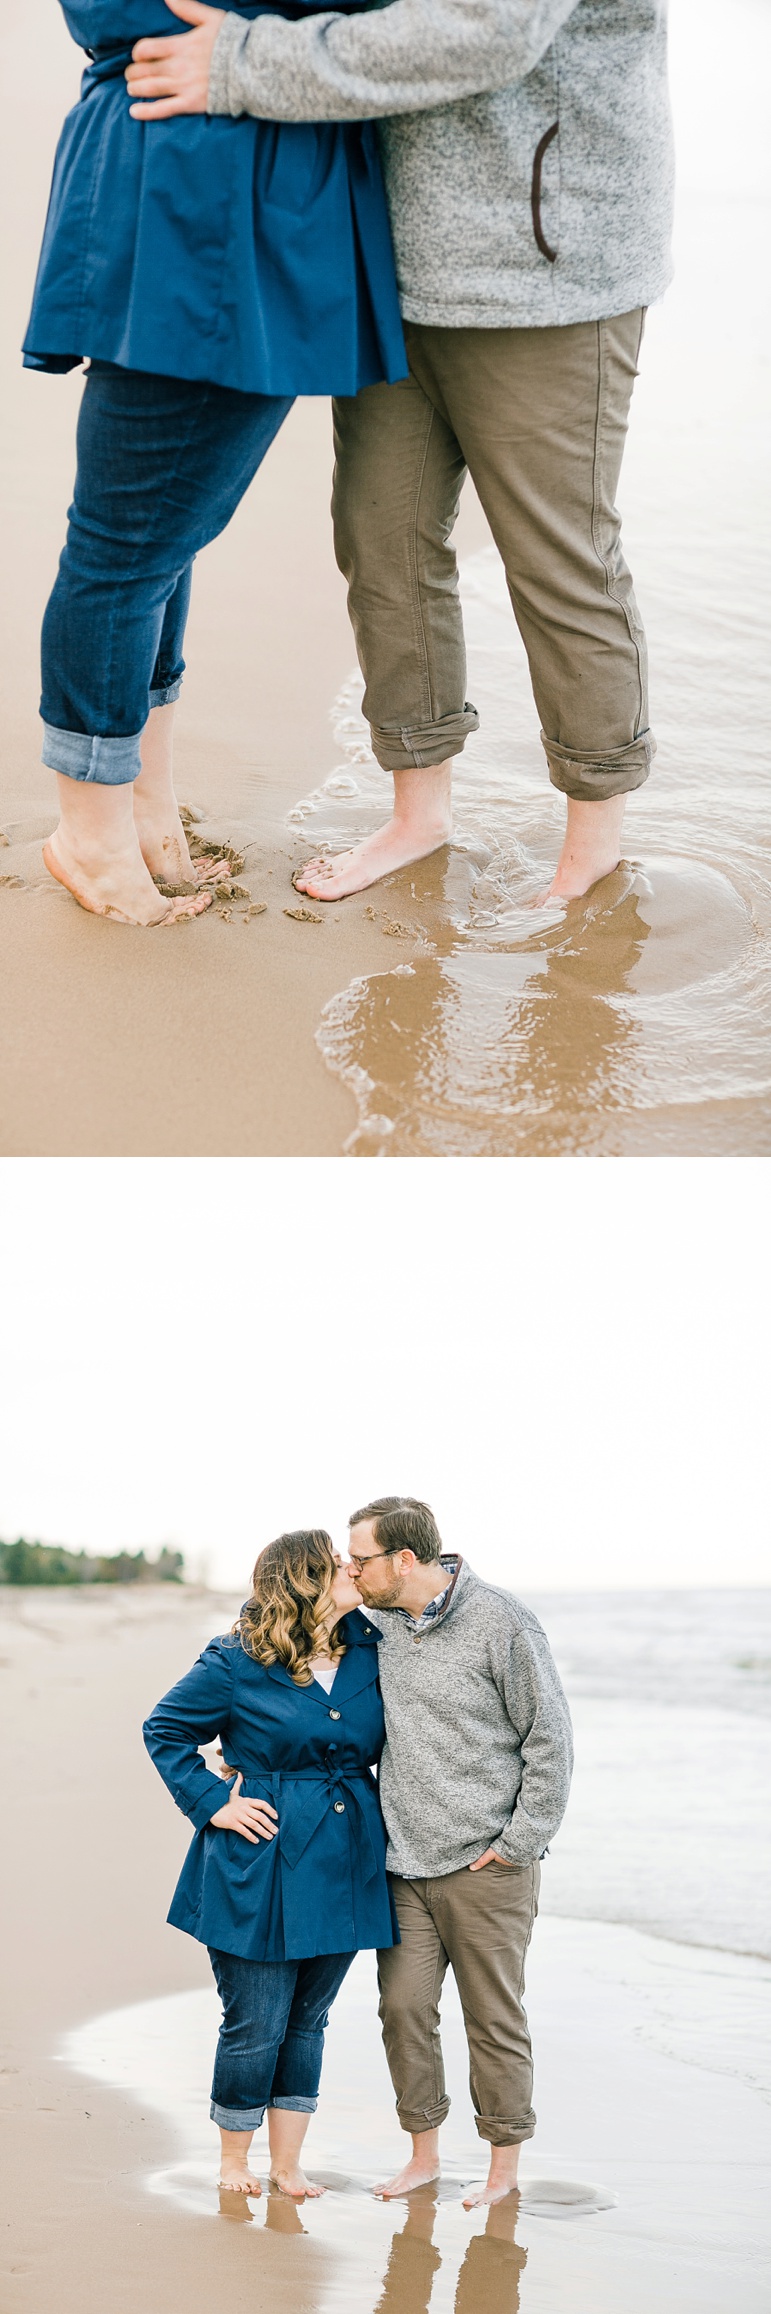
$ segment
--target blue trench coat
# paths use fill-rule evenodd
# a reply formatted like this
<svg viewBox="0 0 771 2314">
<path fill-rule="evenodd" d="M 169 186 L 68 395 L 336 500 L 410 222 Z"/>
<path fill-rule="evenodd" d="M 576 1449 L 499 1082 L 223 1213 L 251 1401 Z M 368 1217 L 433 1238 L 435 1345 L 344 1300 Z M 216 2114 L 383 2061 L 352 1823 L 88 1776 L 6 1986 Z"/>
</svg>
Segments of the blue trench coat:
<svg viewBox="0 0 771 2314">
<path fill-rule="evenodd" d="M 90 356 L 133 369 L 275 396 L 355 393 L 364 385 L 407 376 L 386 202 L 374 123 L 271 123 L 248 117 L 181 116 L 153 124 L 132 120 L 123 72 L 138 37 L 187 31 L 159 0 L 61 0 L 68 29 L 92 60 L 60 138 L 32 310 L 24 342 L 25 366 L 63 372 Z M 322 0 L 218 0 L 250 19 L 274 6 L 296 20 Z M 344 14 L 369 0 L 335 0 Z"/>
<path fill-rule="evenodd" d="M 342 1623 L 346 1645 L 330 1695 L 316 1682 L 299 1688 L 280 1665 L 259 1666 L 232 1635 L 215 1639 L 151 1713 L 143 1729 L 147 1748 L 174 1798 L 196 1829 L 169 1911 L 168 1921 L 207 1945 L 248 1958 L 272 1962 L 394 1944 L 399 1938 L 385 1871 L 385 1833 L 373 1771 L 384 1744 L 384 1719 L 378 1681 L 377 1634 L 357 1610 Z M 278 1836 L 253 1846 L 237 1834 L 209 1828 L 209 1818 L 226 1803 L 229 1787 L 207 1767 L 197 1747 L 220 1737 L 225 1761 L 243 1772 L 242 1796 L 271 1801 L 278 1814 Z"/>
</svg>

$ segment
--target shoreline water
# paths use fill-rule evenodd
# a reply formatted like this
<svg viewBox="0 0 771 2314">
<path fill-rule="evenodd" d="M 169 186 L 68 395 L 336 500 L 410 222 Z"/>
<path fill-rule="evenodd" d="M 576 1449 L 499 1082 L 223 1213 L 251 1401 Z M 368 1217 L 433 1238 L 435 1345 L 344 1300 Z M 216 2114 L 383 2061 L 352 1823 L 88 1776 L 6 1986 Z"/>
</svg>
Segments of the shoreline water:
<svg viewBox="0 0 771 2314">
<path fill-rule="evenodd" d="M 459 2177 L 480 2170 L 454 1993 L 447 1989 L 445 2036 L 452 2091 L 447 2188 L 439 2203 L 384 2211 L 366 2193 L 374 2170 L 394 2165 L 401 2143 L 382 2061 L 369 1959 L 357 1961 L 348 1998 L 333 2014 L 324 2092 L 308 2155 L 331 2179 L 326 2199 L 297 2213 L 269 2195 L 234 2220 L 218 2210 L 208 2110 L 208 2071 L 216 2013 L 205 1952 L 164 1925 L 188 1832 L 143 1753 L 139 1728 L 146 1708 L 238 1606 L 234 1593 L 158 1589 L 149 1594 L 0 1593 L 7 1782 L 8 1930 L 3 1990 L 2 2126 L 12 2221 L 2 2253 L 3 2314 L 77 2314 L 140 2314 L 157 2298 L 167 2314 L 200 2314 L 223 2295 L 239 2314 L 263 2305 L 275 2314 L 425 2314 L 431 2285 L 431 2314 L 515 2314 L 543 2314 L 569 2299 L 572 2314 L 648 2314 L 652 2295 L 664 2314 L 761 2314 L 767 2300 L 765 2188 L 771 2141 L 768 2089 L 754 2078 L 771 1991 L 771 1967 L 747 1957 L 675 1945 L 638 1927 L 562 1915 L 557 1874 L 574 1890 L 577 1866 L 567 1853 L 571 1811 L 544 1869 L 545 1905 L 529 1957 L 527 2000 L 536 2053 L 538 2133 L 523 2159 L 523 2178 L 578 2193 L 578 2201 L 516 2212 L 504 2245 L 458 2205 Z M 569 1678 L 579 1730 L 588 1636 L 601 1659 L 598 1595 L 573 1602 L 558 1593 L 533 1600 L 562 1659 L 574 1638 Z M 647 1662 L 643 1604 L 667 1654 L 660 1595 L 611 1595 L 616 1650 L 624 1627 L 640 1662 Z M 732 1656 L 737 1616 L 757 1639 L 771 1594 L 723 1594 Z M 694 1658 L 708 1646 L 714 1595 L 693 1595 Z M 587 1829 L 587 1790 L 576 1787 L 576 1839 L 597 1853 L 598 1832 Z M 115 2082 L 115 2037 L 137 2073 L 134 2085 Z M 767 1728 L 761 1717 L 723 1713 L 720 1728 Z M 670 1627 L 687 1634 L 686 1594 L 673 1601 Z M 142 2074 L 139 2011 L 156 2056 Z M 580 2199 L 589 2185 L 617 2199 L 594 2209 Z"/>
<path fill-rule="evenodd" d="M 223 910 L 173 933 L 148 934 L 87 919 L 41 868 L 40 842 L 55 818 L 50 779 L 38 763 L 37 629 L 64 533 L 80 380 L 30 377 L 18 360 L 59 121 L 77 88 L 78 58 L 48 0 L 31 0 L 6 37 L 14 99 L 5 146 L 8 290 L 2 317 L 4 425 L 0 442 L 10 533 L 1 582 L 7 673 L 0 827 L 10 838 L 0 854 L 0 1042 L 7 1099 L 0 1144 L 7 1155 L 551 1156 L 764 1155 L 771 1147 L 771 1084 L 768 1067 L 771 895 L 768 873 L 767 692 L 763 507 L 769 469 L 766 377 L 771 324 L 757 285 L 769 195 L 761 110 L 769 21 L 760 0 L 734 0 L 708 0 L 672 1 L 672 41 L 680 165 L 676 280 L 649 320 L 621 489 L 625 539 L 651 641 L 652 718 L 660 744 L 653 780 L 629 802 L 627 863 L 590 903 L 534 921 L 529 903 L 558 851 L 564 808 L 547 781 L 527 674 L 485 521 L 467 486 L 456 536 L 466 587 L 471 675 L 484 723 L 456 768 L 459 838 L 455 847 L 338 908 L 295 913 L 290 874 L 312 845 L 372 826 L 388 807 L 390 784 L 363 755 L 344 585 L 334 563 L 328 507 L 331 460 L 329 411 L 320 403 L 298 404 L 228 534 L 202 557 L 196 576 L 180 734 L 180 795 L 206 812 L 202 833 L 242 846 L 256 915 Z"/>
</svg>

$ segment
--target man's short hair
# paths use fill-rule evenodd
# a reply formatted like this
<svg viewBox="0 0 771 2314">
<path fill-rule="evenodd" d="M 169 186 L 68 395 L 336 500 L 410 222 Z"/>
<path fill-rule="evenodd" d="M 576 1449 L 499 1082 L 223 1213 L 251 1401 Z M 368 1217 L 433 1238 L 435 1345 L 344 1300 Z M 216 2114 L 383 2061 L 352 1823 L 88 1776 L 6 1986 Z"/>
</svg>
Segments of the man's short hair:
<svg viewBox="0 0 771 2314">
<path fill-rule="evenodd" d="M 355 1512 L 348 1521 L 351 1528 L 365 1521 L 372 1521 L 377 1545 L 382 1551 L 392 1552 L 409 1548 L 420 1562 L 429 1562 L 441 1558 L 442 1544 L 434 1514 L 426 1503 L 416 1499 L 402 1496 L 391 1496 L 377 1499 Z"/>
</svg>

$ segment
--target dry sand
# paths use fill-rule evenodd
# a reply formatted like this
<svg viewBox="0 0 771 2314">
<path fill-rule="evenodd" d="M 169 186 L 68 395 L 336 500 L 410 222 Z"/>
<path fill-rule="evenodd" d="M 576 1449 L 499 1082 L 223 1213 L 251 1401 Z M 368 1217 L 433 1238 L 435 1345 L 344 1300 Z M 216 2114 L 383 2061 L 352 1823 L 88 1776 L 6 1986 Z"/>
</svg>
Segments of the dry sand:
<svg viewBox="0 0 771 2314">
<path fill-rule="evenodd" d="M 369 2180 L 401 2148 L 379 2047 L 369 1962 L 363 1958 L 333 2021 L 322 2106 L 309 2139 L 309 2164 L 330 2179 L 326 2199 L 297 2214 L 274 2196 L 221 2216 L 214 2184 L 217 2163 L 206 2108 L 214 2008 L 205 1953 L 163 1923 L 188 1833 L 141 1749 L 141 1716 L 210 1634 L 230 1623 L 234 1600 L 198 1592 L 4 1592 L 0 1598 L 0 1651 L 4 1692 L 6 1923 L 2 1979 L 2 2160 L 7 2187 L 0 2284 L 0 2314 L 206 2314 L 216 2305 L 240 2314 L 427 2314 L 489 2314 L 650 2314 L 760 2314 L 769 2303 L 764 2186 L 771 2136 L 767 2105 L 733 2072 L 729 2022 L 719 2064 L 684 2062 L 668 2049 L 643 1982 L 666 1948 L 625 1928 L 542 1918 L 529 1967 L 529 2009 L 536 2046 L 539 2131 L 525 2158 L 523 2208 L 496 2218 L 493 2229 L 459 2209 L 458 2179 L 479 2168 L 456 2011 L 448 2001 L 446 2034 L 454 2102 L 447 2134 L 449 2173 L 445 2197 L 387 2211 L 368 2199 Z M 532 2181 L 599 2187 L 607 2207 L 549 2217 Z M 692 1954 L 693 1985 L 720 2005 L 720 1977 L 709 1992 L 709 1955 Z"/>
<path fill-rule="evenodd" d="M 0 1152 L 7 1154 L 147 1154 L 334 1155 L 357 1121 L 353 1096 L 327 1072 L 313 1040 L 323 1003 L 355 975 L 393 963 L 393 946 L 362 897 L 314 922 L 289 920 L 283 910 L 298 903 L 289 876 L 308 850 L 285 824 L 289 808 L 335 768 L 329 709 L 355 658 L 330 527 L 331 426 L 326 402 L 298 404 L 228 533 L 198 563 L 187 649 L 188 673 L 179 720 L 179 793 L 210 815 L 206 831 L 247 845 L 246 883 L 266 912 L 243 922 L 240 909 L 170 931 L 143 932 L 90 919 L 45 875 L 40 843 L 55 821 L 51 775 L 40 764 L 38 643 L 40 620 L 61 549 L 74 469 L 74 431 L 82 381 L 26 374 L 18 350 L 26 322 L 58 128 L 79 84 L 79 61 L 53 0 L 28 0 L 18 12 L 4 0 L 2 48 L 6 87 L 13 89 L 1 159 L 4 304 L 0 318 L 0 469 L 5 515 L 0 600 L 2 728 L 0 826 L 12 839 L 0 852 L 0 894 L 0 1061 L 4 1084 Z M 460 543 L 478 545 L 488 533 L 469 494 Z M 384 913 L 401 915 L 397 878 Z"/>
</svg>

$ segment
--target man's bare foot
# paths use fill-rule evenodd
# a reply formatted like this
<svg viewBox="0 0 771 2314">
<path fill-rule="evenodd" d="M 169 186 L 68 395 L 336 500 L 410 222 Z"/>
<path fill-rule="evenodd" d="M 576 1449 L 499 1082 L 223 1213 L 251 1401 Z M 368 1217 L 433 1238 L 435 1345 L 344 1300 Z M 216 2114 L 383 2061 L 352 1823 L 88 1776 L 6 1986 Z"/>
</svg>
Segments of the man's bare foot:
<svg viewBox="0 0 771 2314">
<path fill-rule="evenodd" d="M 571 899 L 585 896 L 594 885 L 617 868 L 621 855 L 621 832 L 627 795 L 623 794 L 595 802 L 583 802 L 569 797 L 567 804 L 567 823 L 564 841 L 553 879 L 548 887 L 539 897 L 538 906 L 557 898 Z"/>
<path fill-rule="evenodd" d="M 100 857 L 79 857 L 68 842 L 60 826 L 43 847 L 43 860 L 51 876 L 63 885 L 85 910 L 122 923 L 147 927 L 171 924 L 183 918 L 200 914 L 211 905 L 211 896 L 207 893 L 170 901 L 159 894 L 142 856 L 137 839 L 122 852 Z"/>
<path fill-rule="evenodd" d="M 316 2184 L 309 2180 L 299 2164 L 290 2164 L 280 2167 L 270 2167 L 270 2182 L 290 2199 L 319 2198 L 326 2190 L 323 2186 Z"/>
<path fill-rule="evenodd" d="M 319 857 L 311 861 L 294 880 L 296 889 L 317 900 L 334 901 L 361 892 L 393 872 L 429 855 L 446 844 L 452 831 L 448 828 L 432 832 L 421 842 L 404 834 L 397 822 L 393 821 L 356 847 L 330 858 Z"/>
<path fill-rule="evenodd" d="M 519 2143 L 512 2146 L 492 2147 L 488 2179 L 484 2186 L 470 2187 L 463 2196 L 463 2207 L 468 2208 L 490 2205 L 502 2201 L 511 2193 L 518 2190 L 517 2177 L 520 2148 Z"/>
<path fill-rule="evenodd" d="M 419 2154 L 413 2156 L 397 2175 L 373 2189 L 376 2198 L 388 2199 L 401 2197 L 418 2187 L 428 2184 L 440 2177 L 440 2166 L 438 2157 L 421 2158 Z"/>
<path fill-rule="evenodd" d="M 362 891 L 386 876 L 433 853 L 449 841 L 452 833 L 451 794 L 451 763 L 394 772 L 394 817 L 382 828 L 356 846 L 334 857 L 317 856 L 292 879 L 297 890 L 321 901 L 335 901 Z"/>
<path fill-rule="evenodd" d="M 251 2172 L 246 2155 L 228 2154 L 223 2153 L 221 2163 L 220 2184 L 221 2188 L 228 2189 L 257 2198 L 261 2196 L 262 2189 L 260 2181 Z"/>
</svg>

